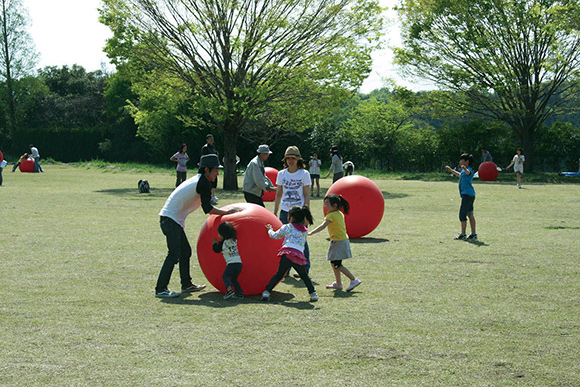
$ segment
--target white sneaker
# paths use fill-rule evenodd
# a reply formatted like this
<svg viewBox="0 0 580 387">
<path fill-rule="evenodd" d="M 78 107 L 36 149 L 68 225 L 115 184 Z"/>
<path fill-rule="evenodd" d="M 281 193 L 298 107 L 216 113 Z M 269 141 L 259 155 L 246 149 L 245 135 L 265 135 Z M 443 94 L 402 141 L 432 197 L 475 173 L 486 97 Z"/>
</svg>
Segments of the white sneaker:
<svg viewBox="0 0 580 387">
<path fill-rule="evenodd" d="M 269 301 L 270 297 L 270 292 L 266 290 L 262 293 L 262 301 Z"/>
<path fill-rule="evenodd" d="M 517 188 L 521 189 L 521 184 L 520 186 L 518 183 Z"/>
<path fill-rule="evenodd" d="M 349 292 L 353 290 L 356 287 L 361 284 L 362 281 L 360 279 L 356 278 L 356 279 L 351 281 L 350 285 L 347 287 L 346 291 Z"/>
<path fill-rule="evenodd" d="M 316 291 L 311 293 L 310 294 L 310 300 L 311 302 L 315 302 L 318 301 L 319 298 L 317 293 Z"/>
</svg>

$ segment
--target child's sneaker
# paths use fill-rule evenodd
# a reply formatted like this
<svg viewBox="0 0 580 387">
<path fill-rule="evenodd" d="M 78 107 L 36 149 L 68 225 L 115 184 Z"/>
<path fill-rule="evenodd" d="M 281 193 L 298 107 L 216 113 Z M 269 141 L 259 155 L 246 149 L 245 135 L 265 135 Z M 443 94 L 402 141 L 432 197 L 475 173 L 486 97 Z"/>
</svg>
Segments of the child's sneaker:
<svg viewBox="0 0 580 387">
<path fill-rule="evenodd" d="M 175 298 L 180 296 L 180 293 L 175 292 L 168 290 L 170 289 L 166 289 L 164 290 L 156 293 L 155 296 L 157 298 Z"/>
<path fill-rule="evenodd" d="M 261 300 L 264 301 L 269 301 L 270 299 L 270 292 L 266 290 L 262 293 L 262 296 Z"/>
<path fill-rule="evenodd" d="M 460 234 L 453 239 L 455 240 L 465 240 L 467 239 L 467 235 L 463 233 Z"/>
<path fill-rule="evenodd" d="M 334 282 L 331 284 L 326 286 L 327 289 L 332 289 L 341 290 L 343 289 L 343 285 L 342 284 L 338 284 L 335 282 Z"/>
<path fill-rule="evenodd" d="M 319 298 L 317 292 L 315 291 L 311 293 L 310 294 L 310 301 L 313 302 L 319 301 L 318 300 Z"/>
<path fill-rule="evenodd" d="M 234 296 L 235 294 L 233 290 L 230 289 L 224 294 L 223 299 L 228 299 Z"/>
<path fill-rule="evenodd" d="M 350 285 L 347 287 L 346 291 L 349 292 L 353 290 L 356 287 L 361 284 L 362 281 L 360 279 L 356 278 L 356 279 L 351 281 Z"/>
<path fill-rule="evenodd" d="M 477 241 L 478 237 L 477 238 L 477 234 L 474 233 L 470 234 L 467 238 L 467 240 L 472 241 Z"/>
</svg>

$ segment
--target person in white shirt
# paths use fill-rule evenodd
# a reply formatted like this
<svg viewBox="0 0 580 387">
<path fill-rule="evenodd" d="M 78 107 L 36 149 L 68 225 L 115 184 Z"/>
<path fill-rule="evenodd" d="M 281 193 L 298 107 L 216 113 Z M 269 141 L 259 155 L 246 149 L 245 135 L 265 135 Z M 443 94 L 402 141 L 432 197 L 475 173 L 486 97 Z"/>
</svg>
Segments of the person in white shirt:
<svg viewBox="0 0 580 387">
<path fill-rule="evenodd" d="M 39 153 L 38 149 L 31 144 L 29 145 L 31 152 L 31 154 L 34 160 L 34 172 L 38 173 L 39 172 L 43 172 L 43 171 L 39 163 L 40 156 Z"/>
<path fill-rule="evenodd" d="M 310 197 L 309 193 L 311 185 L 311 180 L 309 172 L 305 169 L 305 163 L 301 156 L 299 148 L 295 146 L 289 146 L 286 150 L 282 160 L 286 168 L 282 170 L 278 173 L 276 182 L 277 188 L 275 201 L 274 214 L 278 216 L 278 210 L 280 210 L 279 219 L 284 224 L 288 224 L 288 211 L 294 207 L 310 206 Z M 306 270 L 308 271 L 310 267 L 309 252 L 308 243 L 304 249 L 304 254 L 307 260 Z"/>
<path fill-rule="evenodd" d="M 214 252 L 219 253 L 221 252 L 226 262 L 226 267 L 222 277 L 226 290 L 226 292 L 223 297 L 224 299 L 235 298 L 240 299 L 244 298 L 243 291 L 237 279 L 241 272 L 242 268 L 242 262 L 237 243 L 237 233 L 234 225 L 230 222 L 222 222 L 217 228 L 219 240 L 214 239 L 212 247 Z"/>
<path fill-rule="evenodd" d="M 517 182 L 517 188 L 521 188 L 521 177 L 524 172 L 524 170 L 525 156 L 521 153 L 523 152 L 522 148 L 518 148 L 516 154 L 509 165 L 504 169 L 509 169 L 513 164 L 514 170 L 515 174 L 516 172 Z"/>
<path fill-rule="evenodd" d="M 318 155 L 315 151 L 312 156 L 309 162 L 309 171 L 311 178 L 312 182 L 311 189 L 311 195 L 314 196 L 314 186 L 316 183 L 317 191 L 316 197 L 320 196 L 320 182 L 319 184 L 320 176 L 320 168 L 322 163 L 320 159 L 319 160 Z"/>
<path fill-rule="evenodd" d="M 169 282 L 175 265 L 179 263 L 182 293 L 203 290 L 207 285 L 197 285 L 193 283 L 190 273 L 190 258 L 193 253 L 184 230 L 186 217 L 201 206 L 206 214 L 224 215 L 238 212 L 240 208 L 233 208 L 227 211 L 213 207 L 211 200 L 212 183 L 217 177 L 221 167 L 217 154 L 208 154 L 200 158 L 198 174 L 179 185 L 169 196 L 160 212 L 160 226 L 167 241 L 168 253 L 160 271 L 155 290 L 155 298 L 173 298 L 181 295 L 177 292 L 173 292 L 168 289 Z"/>
</svg>

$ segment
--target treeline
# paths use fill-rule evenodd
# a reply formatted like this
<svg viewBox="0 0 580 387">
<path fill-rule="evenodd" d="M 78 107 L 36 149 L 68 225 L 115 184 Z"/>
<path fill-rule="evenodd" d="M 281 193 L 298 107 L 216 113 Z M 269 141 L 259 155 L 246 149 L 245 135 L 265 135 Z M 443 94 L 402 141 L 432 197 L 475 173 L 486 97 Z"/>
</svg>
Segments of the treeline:
<svg viewBox="0 0 580 387">
<path fill-rule="evenodd" d="M 100 159 L 112 162 L 142 162 L 154 164 L 169 164 L 169 158 L 183 141 L 188 143 L 190 158 L 197 159 L 206 134 L 212 132 L 221 151 L 222 137 L 192 105 L 197 101 L 192 97 L 162 92 L 162 87 L 154 93 L 137 87 L 118 73 L 90 72 L 77 65 L 70 67 L 47 67 L 38 71 L 38 75 L 21 78 L 13 85 L 17 126 L 10 131 L 6 85 L 1 83 L 0 118 L 0 150 L 14 158 L 27 151 L 31 142 L 38 147 L 43 157 L 65 162 Z M 262 142 L 270 143 L 275 153 L 270 165 L 280 168 L 282 155 L 287 145 L 298 145 L 305 157 L 316 151 L 325 160 L 331 145 L 338 145 L 345 159 L 352 160 L 358 168 L 369 168 L 387 171 L 407 171 L 426 172 L 442 170 L 444 164 L 455 164 L 461 152 L 472 152 L 478 161 L 482 148 L 488 148 L 499 166 L 507 166 L 519 144 L 510 128 L 502 123 L 477 119 L 466 113 L 446 110 L 439 91 L 414 93 L 400 88 L 374 90 L 369 94 L 356 94 L 331 114 L 310 124 L 306 130 L 299 132 L 270 127 L 259 119 L 252 122 L 253 128 L 238 140 L 238 153 L 242 167 L 254 156 L 256 147 Z M 578 114 L 552 120 L 538 132 L 535 141 L 535 171 L 577 170 L 580 156 L 580 121 Z"/>
</svg>

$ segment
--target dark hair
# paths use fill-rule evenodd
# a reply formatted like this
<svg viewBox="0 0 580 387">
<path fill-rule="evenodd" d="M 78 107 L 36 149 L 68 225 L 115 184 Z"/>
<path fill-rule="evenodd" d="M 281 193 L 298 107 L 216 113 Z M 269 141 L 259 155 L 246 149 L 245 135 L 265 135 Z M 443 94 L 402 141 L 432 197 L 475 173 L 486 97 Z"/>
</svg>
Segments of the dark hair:
<svg viewBox="0 0 580 387">
<path fill-rule="evenodd" d="M 339 151 L 338 146 L 334 145 L 333 145 L 330 150 L 330 151 L 332 154 L 333 155 L 338 155 L 341 159 L 342 157 L 342 156 L 340 152 Z"/>
<path fill-rule="evenodd" d="M 465 160 L 469 162 L 469 166 L 472 167 L 474 163 L 474 158 L 472 154 L 468 153 L 464 153 L 460 155 L 460 160 Z"/>
<path fill-rule="evenodd" d="M 342 195 L 338 195 L 334 193 L 332 193 L 327 195 L 324 199 L 324 200 L 328 200 L 331 205 L 332 206 L 336 205 L 338 209 L 342 208 L 345 214 L 349 214 L 350 206 L 348 202 Z"/>
<path fill-rule="evenodd" d="M 519 151 L 523 153 L 523 149 L 521 148 L 517 148 L 517 151 Z"/>
<path fill-rule="evenodd" d="M 179 149 L 179 153 L 182 153 L 184 149 L 187 145 L 188 144 L 184 143 L 180 145 Z"/>
<path fill-rule="evenodd" d="M 294 206 L 289 210 L 288 215 L 288 219 L 292 219 L 295 223 L 303 223 L 305 218 L 306 219 L 307 219 L 310 224 L 314 224 L 314 220 L 310 211 L 308 207 L 307 206 L 297 207 L 299 206 Z"/>
<path fill-rule="evenodd" d="M 297 159 L 297 165 L 298 169 L 303 169 L 305 168 L 305 164 L 303 160 L 301 159 Z M 284 161 L 284 166 L 287 170 L 288 167 L 288 165 L 285 158 Z"/>
<path fill-rule="evenodd" d="M 236 239 L 237 234 L 234 226 L 231 222 L 227 222 L 227 221 L 220 224 L 217 229 L 218 233 L 223 237 L 223 240 L 234 239 Z"/>
</svg>

